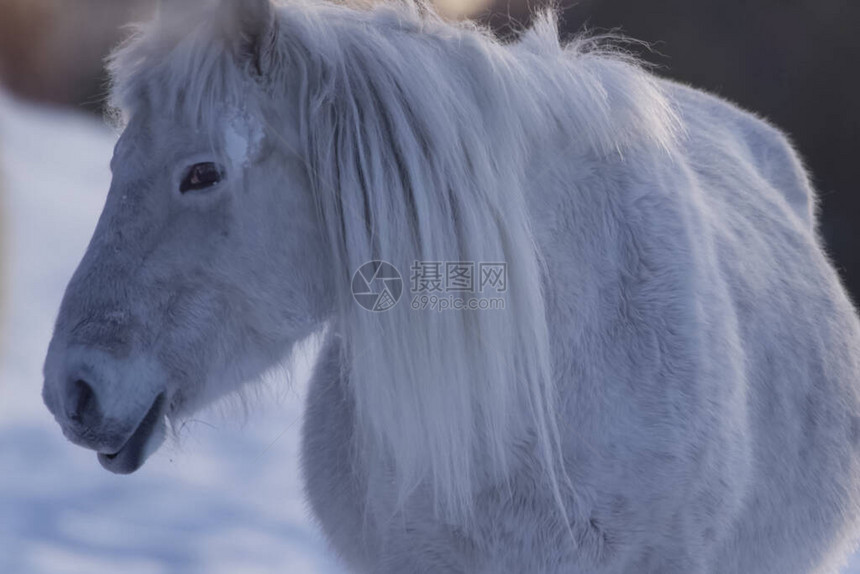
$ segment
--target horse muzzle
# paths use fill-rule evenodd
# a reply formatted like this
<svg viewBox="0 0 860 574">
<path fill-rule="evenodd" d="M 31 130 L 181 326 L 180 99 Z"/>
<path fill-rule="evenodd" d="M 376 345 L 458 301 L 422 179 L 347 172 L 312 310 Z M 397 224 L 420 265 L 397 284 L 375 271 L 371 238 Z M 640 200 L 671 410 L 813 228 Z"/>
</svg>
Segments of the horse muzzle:
<svg viewBox="0 0 860 574">
<path fill-rule="evenodd" d="M 61 427 L 65 437 L 75 444 L 96 451 L 101 465 L 108 470 L 120 474 L 128 474 L 140 468 L 145 461 L 162 443 L 166 435 L 166 392 L 163 384 L 155 381 L 164 381 L 163 374 L 150 362 L 143 360 L 118 359 L 107 353 L 83 346 L 66 347 L 60 342 L 52 341 L 46 361 L 43 400 Z"/>
</svg>

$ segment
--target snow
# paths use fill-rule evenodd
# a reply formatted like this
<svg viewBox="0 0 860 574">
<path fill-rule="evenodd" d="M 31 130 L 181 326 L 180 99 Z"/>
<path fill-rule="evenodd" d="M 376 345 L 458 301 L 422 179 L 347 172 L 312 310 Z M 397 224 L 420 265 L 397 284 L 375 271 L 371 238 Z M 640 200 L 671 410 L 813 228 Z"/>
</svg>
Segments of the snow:
<svg viewBox="0 0 860 574">
<path fill-rule="evenodd" d="M 246 423 L 236 422 L 242 415 L 212 411 L 200 414 L 182 432 L 180 442 L 169 442 L 132 476 L 114 476 L 101 468 L 94 453 L 69 444 L 41 402 L 41 367 L 63 290 L 85 249 L 110 185 L 109 163 L 116 135 L 99 121 L 84 115 L 19 103 L 0 93 L 0 232 L 3 255 L 0 321 L 0 573 L 9 574 L 196 574 L 343 574 L 312 520 L 302 496 L 298 470 L 298 447 L 304 384 L 274 386 L 252 409 Z"/>
<path fill-rule="evenodd" d="M 115 476 L 101 469 L 93 453 L 67 443 L 40 400 L 41 365 L 64 287 L 85 249 L 111 180 L 108 165 L 116 135 L 99 121 L 72 112 L 40 108 L 17 102 L 0 93 L 0 204 L 4 217 L 0 225 L 5 260 L 0 293 L 5 293 L 5 305 L 0 305 L 0 530 L 0 572 L 7 574 L 271 574 L 341 574 L 345 572 L 331 556 L 303 501 L 298 473 L 298 445 L 304 384 L 274 386 L 242 425 L 213 411 L 200 414 L 183 432 L 180 443 L 169 442 L 132 476 Z M 844 574 L 860 574 L 860 559 L 856 555 Z"/>
</svg>

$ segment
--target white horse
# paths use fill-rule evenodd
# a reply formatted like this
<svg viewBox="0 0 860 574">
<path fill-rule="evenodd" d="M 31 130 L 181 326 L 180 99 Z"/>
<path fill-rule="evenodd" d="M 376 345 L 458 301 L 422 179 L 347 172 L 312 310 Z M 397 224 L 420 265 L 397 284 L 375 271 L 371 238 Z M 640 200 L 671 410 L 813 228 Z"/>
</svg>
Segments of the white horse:
<svg viewBox="0 0 860 574">
<path fill-rule="evenodd" d="M 552 16 L 545 16 L 515 45 L 502 45 L 474 25 L 443 23 L 423 3 L 365 8 L 297 1 L 275 8 L 266 0 L 223 0 L 174 6 L 144 28 L 112 57 L 113 99 L 126 124 L 113 158 L 113 182 L 95 235 L 65 294 L 45 367 L 44 400 L 71 441 L 95 450 L 102 465 L 115 473 L 133 472 L 162 443 L 168 425 L 253 380 L 312 333 L 326 333 L 307 404 L 302 461 L 309 501 L 332 546 L 354 572 L 389 574 L 722 574 L 834 572 L 858 533 L 860 490 L 860 324 L 816 233 L 814 194 L 798 157 L 779 130 L 719 99 L 654 77 L 600 42 L 583 38 L 560 46 Z M 425 262 L 507 263 L 502 310 L 423 310 L 407 274 Z M 387 261 L 403 275 L 402 300 L 383 312 L 367 311 L 353 296 L 353 273 L 374 259 Z M 396 271 L 370 283 L 396 300 Z M 478 292 L 444 295 L 466 305 L 483 297 Z"/>
</svg>

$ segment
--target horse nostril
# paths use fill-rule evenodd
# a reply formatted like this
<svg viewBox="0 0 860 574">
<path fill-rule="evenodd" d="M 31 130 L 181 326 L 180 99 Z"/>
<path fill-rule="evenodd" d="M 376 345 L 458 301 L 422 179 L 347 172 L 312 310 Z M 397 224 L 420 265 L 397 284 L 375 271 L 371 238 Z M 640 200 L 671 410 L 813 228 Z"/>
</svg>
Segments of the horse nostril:
<svg viewBox="0 0 860 574">
<path fill-rule="evenodd" d="M 84 380 L 78 379 L 72 384 L 70 405 L 73 407 L 68 417 L 73 421 L 79 423 L 90 422 L 99 415 L 97 412 L 98 407 L 94 391 L 90 385 Z"/>
</svg>

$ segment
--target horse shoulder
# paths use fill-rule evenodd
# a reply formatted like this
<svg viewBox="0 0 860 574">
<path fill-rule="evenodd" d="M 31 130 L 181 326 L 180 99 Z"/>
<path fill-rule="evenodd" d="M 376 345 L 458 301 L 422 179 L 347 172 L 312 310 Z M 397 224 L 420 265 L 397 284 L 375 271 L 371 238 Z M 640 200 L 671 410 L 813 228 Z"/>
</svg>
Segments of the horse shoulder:
<svg viewBox="0 0 860 574">
<path fill-rule="evenodd" d="M 302 437 L 302 467 L 306 496 L 322 530 L 333 549 L 355 573 L 400 574 L 406 572 L 433 572 L 439 574 L 465 574 L 472 550 L 469 541 L 454 528 L 435 518 L 431 493 L 422 491 L 411 497 L 408 509 L 397 512 L 393 511 L 395 501 L 383 468 L 369 469 L 366 460 L 356 454 L 354 399 L 349 391 L 340 358 L 340 342 L 338 337 L 330 336 L 319 356 L 311 381 L 306 406 Z"/>
<path fill-rule="evenodd" d="M 376 557 L 378 545 L 375 531 L 368 528 L 369 522 L 366 515 L 367 478 L 362 469 L 355 466 L 359 461 L 355 455 L 353 431 L 354 421 L 352 398 L 346 390 L 340 362 L 340 344 L 336 337 L 330 336 L 321 351 L 311 379 L 306 405 L 302 433 L 301 463 L 306 497 L 321 528 L 333 550 L 348 564 L 358 572 L 371 572 Z"/>
</svg>

